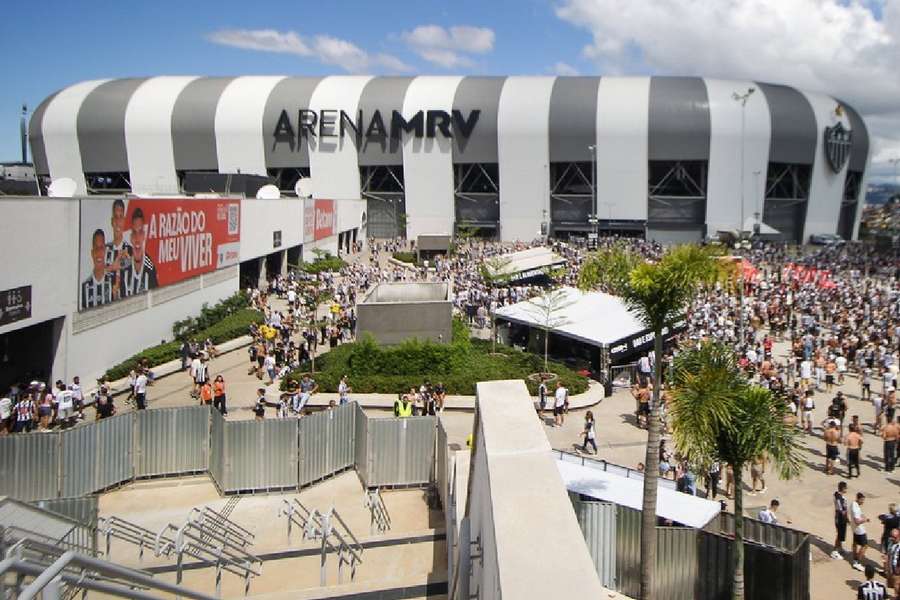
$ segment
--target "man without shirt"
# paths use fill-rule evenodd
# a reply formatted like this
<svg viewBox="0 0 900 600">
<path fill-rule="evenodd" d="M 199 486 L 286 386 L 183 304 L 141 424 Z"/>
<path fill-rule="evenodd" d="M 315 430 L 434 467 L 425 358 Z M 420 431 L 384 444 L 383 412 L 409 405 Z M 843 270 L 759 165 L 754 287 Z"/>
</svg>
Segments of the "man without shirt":
<svg viewBox="0 0 900 600">
<path fill-rule="evenodd" d="M 860 475 L 860 464 L 859 462 L 860 452 L 863 445 L 863 439 L 855 426 L 851 425 L 848 433 L 844 441 L 847 451 L 847 460 L 848 464 L 847 469 L 848 472 L 847 477 L 852 479 L 855 467 L 857 479 Z"/>
<path fill-rule="evenodd" d="M 834 465 L 839 456 L 840 433 L 835 421 L 829 420 L 824 434 L 824 438 L 826 445 L 826 453 L 825 472 L 830 475 L 835 473 Z"/>
<path fill-rule="evenodd" d="M 900 438 L 900 425 L 896 422 L 887 422 L 882 430 L 882 437 L 884 441 L 883 457 L 886 471 L 889 472 L 893 471 L 896 462 L 898 438 Z"/>
</svg>

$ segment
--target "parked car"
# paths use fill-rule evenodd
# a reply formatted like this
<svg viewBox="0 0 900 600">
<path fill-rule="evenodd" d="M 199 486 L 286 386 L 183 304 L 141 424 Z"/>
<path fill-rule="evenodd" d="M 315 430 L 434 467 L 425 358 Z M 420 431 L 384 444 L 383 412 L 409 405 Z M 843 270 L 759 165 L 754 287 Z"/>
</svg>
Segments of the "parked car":
<svg viewBox="0 0 900 600">
<path fill-rule="evenodd" d="M 809 243 L 813 245 L 831 246 L 832 245 L 841 245 L 845 243 L 845 240 L 840 236 L 836 234 L 815 234 L 810 236 Z"/>
</svg>

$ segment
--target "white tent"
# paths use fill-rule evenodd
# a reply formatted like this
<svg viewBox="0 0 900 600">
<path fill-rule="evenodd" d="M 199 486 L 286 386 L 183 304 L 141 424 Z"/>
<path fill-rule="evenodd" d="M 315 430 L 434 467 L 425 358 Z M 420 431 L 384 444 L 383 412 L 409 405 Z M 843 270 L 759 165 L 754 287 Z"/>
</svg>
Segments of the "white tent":
<svg viewBox="0 0 900 600">
<path fill-rule="evenodd" d="M 493 275 L 499 273 L 509 275 L 509 282 L 515 282 L 541 275 L 549 268 L 566 264 L 566 259 L 553 252 L 550 248 L 541 246 L 521 251 L 500 255 L 496 257 L 505 264 L 499 269 L 491 269 L 489 261 L 487 264 Z"/>
<path fill-rule="evenodd" d="M 628 309 L 621 298 L 600 292 L 583 292 L 575 288 L 563 287 L 560 292 L 560 311 L 552 316 L 550 330 L 552 334 L 576 340 L 592 346 L 607 347 L 613 359 L 642 349 L 652 343 L 653 335 L 634 313 Z M 500 308 L 495 312 L 498 319 L 537 328 L 545 325 L 546 313 L 543 309 L 546 295 L 531 300 Z M 680 322 L 676 324 L 676 329 L 684 325 Z"/>
<path fill-rule="evenodd" d="M 574 463 L 558 460 L 556 464 L 567 490 L 637 510 L 642 510 L 643 490 L 643 482 L 639 479 L 627 478 L 617 474 Z M 657 516 L 691 527 L 702 528 L 720 513 L 721 508 L 719 503 L 660 486 L 657 491 Z"/>
</svg>

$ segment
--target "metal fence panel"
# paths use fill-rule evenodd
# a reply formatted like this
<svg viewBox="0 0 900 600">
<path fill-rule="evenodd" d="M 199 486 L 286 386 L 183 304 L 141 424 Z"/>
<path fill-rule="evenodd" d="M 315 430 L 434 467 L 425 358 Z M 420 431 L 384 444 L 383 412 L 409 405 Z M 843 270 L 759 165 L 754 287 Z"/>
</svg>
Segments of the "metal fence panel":
<svg viewBox="0 0 900 600">
<path fill-rule="evenodd" d="M 62 497 L 84 496 L 94 492 L 97 488 L 96 484 L 97 438 L 96 430 L 93 425 L 77 426 L 77 427 L 61 432 L 60 455 L 61 468 L 60 487 Z"/>
<path fill-rule="evenodd" d="M 225 481 L 222 487 L 223 492 L 246 492 L 266 490 L 296 489 L 298 485 L 297 456 L 297 419 L 271 419 L 273 420 L 230 422 L 225 422 Z"/>
<path fill-rule="evenodd" d="M 616 585 L 616 505 L 612 503 L 579 500 L 578 494 L 570 493 L 576 516 L 582 531 L 600 581 L 606 588 L 615 589 Z"/>
<path fill-rule="evenodd" d="M 59 433 L 35 433 L 31 434 L 19 434 L 0 437 L 0 494 L 24 501 L 54 498 L 59 495 Z"/>
<path fill-rule="evenodd" d="M 136 412 L 135 437 L 135 458 L 134 463 L 135 477 L 144 477 L 181 474 L 206 471 L 209 467 L 209 450 L 210 406 L 192 406 L 191 407 L 165 408 L 140 411 Z"/>
<path fill-rule="evenodd" d="M 697 577 L 696 596 L 698 600 L 709 600 L 730 599 L 732 595 L 732 585 L 733 541 L 723 536 L 704 531 L 698 531 L 698 538 L 697 553 L 698 563 L 704 566 L 698 570 Z"/>
<path fill-rule="evenodd" d="M 435 478 L 442 506 L 446 513 L 448 507 L 449 485 L 449 459 L 448 436 L 441 420 L 438 418 L 436 430 L 436 451 Z"/>
<path fill-rule="evenodd" d="M 355 422 L 357 415 L 356 405 L 347 404 L 335 408 L 304 417 L 299 422 L 299 485 L 303 486 L 319 480 L 353 466 L 355 462 L 356 433 Z"/>
<path fill-rule="evenodd" d="M 654 585 L 656 592 L 653 597 L 662 600 L 696 600 L 695 592 L 698 568 L 697 559 L 697 530 L 683 527 L 657 527 L 657 551 L 656 574 L 654 580 Z"/>
<path fill-rule="evenodd" d="M 779 525 L 767 523 L 745 516 L 743 520 L 744 524 L 744 539 L 790 553 L 795 553 L 808 537 L 808 533 Z M 707 530 L 730 536 L 734 536 L 734 514 L 721 512 L 717 522 L 713 521 Z"/>
<path fill-rule="evenodd" d="M 220 491 L 224 491 L 225 479 L 225 427 L 226 423 L 224 418 L 218 411 L 214 410 L 210 416 L 209 443 L 209 453 L 208 460 L 210 476 L 216 486 Z"/>
<path fill-rule="evenodd" d="M 433 474 L 435 433 L 435 417 L 410 417 L 403 418 L 369 419 L 367 425 L 368 430 L 367 485 L 371 487 L 377 486 L 418 485 L 430 483 Z"/>
<path fill-rule="evenodd" d="M 627 596 L 637 598 L 640 591 L 640 550 L 641 512 L 633 509 L 617 505 L 616 510 L 616 590 Z"/>
<path fill-rule="evenodd" d="M 132 414 L 126 414 L 101 420 L 89 427 L 95 431 L 97 453 L 92 461 L 96 467 L 93 492 L 97 492 L 133 479 L 133 460 L 132 456 L 134 420 Z"/>
<path fill-rule="evenodd" d="M 356 407 L 355 426 L 355 455 L 354 462 L 357 473 L 364 487 L 368 487 L 368 442 L 367 438 L 368 426 L 368 418 L 362 408 L 357 403 Z"/>
</svg>

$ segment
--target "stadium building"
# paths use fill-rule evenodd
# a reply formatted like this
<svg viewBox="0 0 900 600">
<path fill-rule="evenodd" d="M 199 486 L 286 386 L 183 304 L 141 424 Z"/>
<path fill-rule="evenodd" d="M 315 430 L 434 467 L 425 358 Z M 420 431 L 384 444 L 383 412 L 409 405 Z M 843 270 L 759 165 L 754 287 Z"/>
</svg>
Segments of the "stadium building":
<svg viewBox="0 0 900 600">
<path fill-rule="evenodd" d="M 504 240 L 533 239 L 543 230 L 557 237 L 590 230 L 594 214 L 600 231 L 619 230 L 665 241 L 697 239 L 721 230 L 738 230 L 757 214 L 784 239 L 802 241 L 819 232 L 854 237 L 864 196 L 869 144 L 865 123 L 851 106 L 825 95 L 772 84 L 687 77 L 283 77 L 257 76 L 232 78 L 164 77 L 88 81 L 68 87 L 46 99 L 31 118 L 30 139 L 37 173 L 50 179 L 67 177 L 77 181 L 77 193 L 183 193 L 196 173 L 267 176 L 289 195 L 300 178 L 311 177 L 314 198 L 367 201 L 356 225 L 378 238 L 396 235 L 447 232 L 464 225 Z"/>
</svg>

